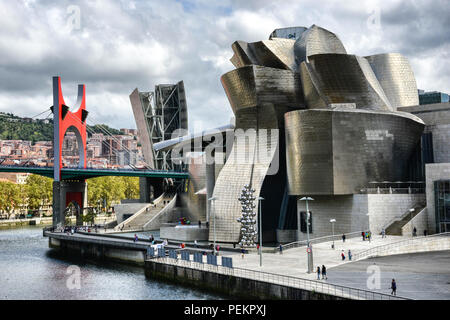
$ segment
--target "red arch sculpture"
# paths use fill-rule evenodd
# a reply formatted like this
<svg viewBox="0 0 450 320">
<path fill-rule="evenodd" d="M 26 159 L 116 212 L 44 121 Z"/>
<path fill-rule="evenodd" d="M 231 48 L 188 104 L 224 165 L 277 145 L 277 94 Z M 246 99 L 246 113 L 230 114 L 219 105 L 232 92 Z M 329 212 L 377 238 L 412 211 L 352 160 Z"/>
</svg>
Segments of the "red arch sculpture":
<svg viewBox="0 0 450 320">
<path fill-rule="evenodd" d="M 61 78 L 57 76 L 53 78 L 53 105 L 52 107 L 54 123 L 54 181 L 61 181 L 62 155 L 62 145 L 65 134 L 69 128 L 74 129 L 77 139 L 79 151 L 80 159 L 79 167 L 86 168 L 86 141 L 87 137 L 86 132 L 86 120 L 88 113 L 86 110 L 85 85 L 83 84 L 78 85 L 77 110 L 73 112 L 70 111 L 64 100 L 61 87 Z"/>
</svg>

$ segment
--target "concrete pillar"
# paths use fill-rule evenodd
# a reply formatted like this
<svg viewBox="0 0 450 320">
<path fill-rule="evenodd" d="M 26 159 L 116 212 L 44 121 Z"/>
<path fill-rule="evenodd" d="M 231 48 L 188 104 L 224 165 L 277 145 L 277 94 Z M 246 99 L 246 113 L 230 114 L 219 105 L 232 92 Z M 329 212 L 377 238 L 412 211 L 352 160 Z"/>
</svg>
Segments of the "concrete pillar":
<svg viewBox="0 0 450 320">
<path fill-rule="evenodd" d="M 138 200 L 142 203 L 148 203 L 157 198 L 163 193 L 163 178 L 154 178 L 140 177 L 139 180 L 140 196 L 140 200 Z"/>
<path fill-rule="evenodd" d="M 148 183 L 148 179 L 145 177 L 139 177 L 139 183 L 140 201 L 142 203 L 146 203 L 150 202 L 150 184 Z"/>
<path fill-rule="evenodd" d="M 61 220 L 61 216 L 63 216 L 64 215 L 60 212 L 63 211 L 65 207 L 61 209 L 61 182 L 59 181 L 53 181 L 53 203 L 52 207 L 53 213 L 52 215 L 53 219 L 53 226 L 64 225 L 64 216 Z"/>
<path fill-rule="evenodd" d="M 87 205 L 87 183 L 83 180 L 75 180 L 71 181 L 53 181 L 53 226 L 59 226 L 57 225 L 65 226 L 65 210 L 70 202 L 72 201 L 76 202 L 79 207 L 79 211 L 77 217 L 76 225 L 82 225 L 82 217 L 84 209 Z"/>
</svg>

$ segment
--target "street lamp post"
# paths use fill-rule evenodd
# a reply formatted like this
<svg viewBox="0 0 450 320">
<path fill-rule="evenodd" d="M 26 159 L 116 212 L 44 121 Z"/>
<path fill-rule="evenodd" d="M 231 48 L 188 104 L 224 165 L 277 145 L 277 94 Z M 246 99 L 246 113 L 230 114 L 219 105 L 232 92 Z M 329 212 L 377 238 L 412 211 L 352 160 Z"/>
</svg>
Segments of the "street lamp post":
<svg viewBox="0 0 450 320">
<path fill-rule="evenodd" d="M 412 218 L 412 214 L 415 210 L 416 209 L 413 208 L 409 209 L 410 214 L 410 218 L 411 228 L 412 236 L 414 236 L 414 228 Z"/>
<path fill-rule="evenodd" d="M 336 221 L 336 219 L 332 218 L 334 219 L 330 219 L 330 223 L 332 224 L 332 232 L 333 238 L 332 249 L 335 249 L 334 238 L 334 224 Z"/>
<path fill-rule="evenodd" d="M 208 201 L 212 201 L 212 206 L 211 206 L 213 209 L 213 219 L 214 219 L 213 223 L 214 241 L 214 255 L 216 255 L 216 230 L 215 225 L 216 227 L 215 220 L 215 210 L 214 201 L 217 200 L 217 197 L 214 196 L 210 198 L 209 197 Z"/>
<path fill-rule="evenodd" d="M 262 266 L 262 241 L 263 243 L 262 236 L 262 210 L 261 205 L 262 205 L 261 201 L 266 199 L 259 197 L 258 196 L 259 204 L 259 241 L 259 246 L 260 264 L 261 268 Z"/>
<path fill-rule="evenodd" d="M 312 201 L 314 199 L 310 197 L 304 197 L 299 200 L 301 201 L 305 201 L 306 203 L 306 219 L 307 239 L 307 248 L 308 268 L 308 273 L 311 273 L 313 268 L 313 261 L 312 250 L 309 237 L 310 216 L 310 215 L 308 207 L 308 200 Z"/>
</svg>

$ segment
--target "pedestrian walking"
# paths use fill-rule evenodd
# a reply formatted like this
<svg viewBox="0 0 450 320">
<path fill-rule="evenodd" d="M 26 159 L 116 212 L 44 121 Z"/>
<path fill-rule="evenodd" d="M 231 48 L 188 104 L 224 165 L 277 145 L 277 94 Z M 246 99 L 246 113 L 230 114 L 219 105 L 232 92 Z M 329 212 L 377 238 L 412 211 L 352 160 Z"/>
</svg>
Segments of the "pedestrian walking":
<svg viewBox="0 0 450 320">
<path fill-rule="evenodd" d="M 244 259 L 244 257 L 245 251 L 243 247 L 241 247 L 241 251 L 242 259 Z"/>
<path fill-rule="evenodd" d="M 320 266 L 318 266 L 317 269 L 317 280 L 320 280 L 321 270 Z"/>
<path fill-rule="evenodd" d="M 345 259 L 345 255 L 344 250 L 342 250 L 341 255 L 342 261 L 346 260 Z"/>
<path fill-rule="evenodd" d="M 424 230 L 423 234 L 424 232 L 424 236 L 427 236 L 427 230 Z"/>
<path fill-rule="evenodd" d="M 283 247 L 281 243 L 279 246 L 280 255 L 281 253 L 282 255 L 283 249 Z"/>
<path fill-rule="evenodd" d="M 327 279 L 327 273 L 325 265 L 322 265 L 322 279 L 328 280 Z"/>
<path fill-rule="evenodd" d="M 194 240 L 195 249 L 196 248 L 198 248 L 198 244 L 197 240 Z"/>
<path fill-rule="evenodd" d="M 414 227 L 413 232 L 413 236 L 417 236 L 417 231 L 416 227 Z"/>
<path fill-rule="evenodd" d="M 198 223 L 198 227 L 201 228 L 201 220 L 199 220 Z"/>
<path fill-rule="evenodd" d="M 352 259 L 352 254 L 350 248 L 348 251 L 348 256 L 350 262 Z"/>
<path fill-rule="evenodd" d="M 216 247 L 216 255 L 219 256 L 219 251 L 220 247 L 218 244 Z"/>
<path fill-rule="evenodd" d="M 362 240 L 365 241 L 365 234 L 364 230 L 361 234 L 362 236 Z"/>
<path fill-rule="evenodd" d="M 343 242 L 345 242 L 346 238 L 345 234 L 343 234 L 342 237 Z"/>
<path fill-rule="evenodd" d="M 391 286 L 391 295 L 396 295 L 397 285 L 395 279 L 392 279 Z"/>
<path fill-rule="evenodd" d="M 134 235 L 134 242 L 137 242 L 138 241 L 138 237 L 135 233 Z"/>
<path fill-rule="evenodd" d="M 385 233 L 385 229 L 383 227 L 381 234 L 382 234 L 382 238 L 385 238 L 386 237 Z"/>
</svg>

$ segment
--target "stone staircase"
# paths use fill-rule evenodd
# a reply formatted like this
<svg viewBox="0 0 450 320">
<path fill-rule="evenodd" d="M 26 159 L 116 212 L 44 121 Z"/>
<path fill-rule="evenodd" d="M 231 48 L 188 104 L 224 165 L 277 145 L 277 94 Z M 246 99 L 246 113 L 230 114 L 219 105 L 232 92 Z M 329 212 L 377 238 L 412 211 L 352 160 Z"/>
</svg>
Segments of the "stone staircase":
<svg viewBox="0 0 450 320">
<path fill-rule="evenodd" d="M 417 215 L 423 211 L 426 207 L 426 205 L 422 203 L 418 204 L 417 204 L 412 208 L 416 209 L 413 212 L 407 211 L 401 216 L 395 218 L 388 223 L 385 227 L 385 231 L 387 235 L 403 235 L 402 232 L 402 228 L 409 222 Z"/>
<path fill-rule="evenodd" d="M 114 228 L 116 232 L 117 231 L 130 232 L 139 231 L 143 231 L 144 225 L 152 219 L 173 199 L 174 195 L 172 194 L 162 194 L 158 199 L 154 200 L 153 204 L 148 204 L 133 215 Z"/>
</svg>

